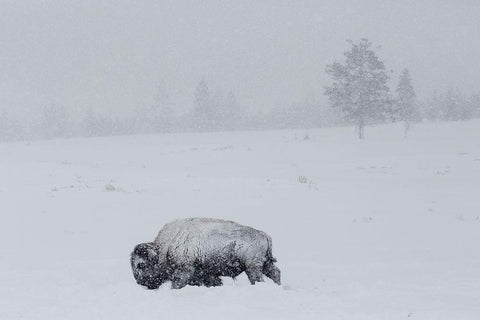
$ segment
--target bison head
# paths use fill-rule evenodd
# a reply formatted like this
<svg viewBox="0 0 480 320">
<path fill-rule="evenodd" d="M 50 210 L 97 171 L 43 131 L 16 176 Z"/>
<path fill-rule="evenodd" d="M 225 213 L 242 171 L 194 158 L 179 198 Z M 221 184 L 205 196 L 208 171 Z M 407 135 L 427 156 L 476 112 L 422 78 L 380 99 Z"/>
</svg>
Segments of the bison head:
<svg viewBox="0 0 480 320">
<path fill-rule="evenodd" d="M 133 273 L 137 283 L 150 289 L 157 289 L 161 284 L 167 280 L 167 275 L 166 270 L 160 262 L 158 251 L 158 248 L 152 243 L 142 243 L 135 247 L 131 255 L 131 265 Z"/>
</svg>

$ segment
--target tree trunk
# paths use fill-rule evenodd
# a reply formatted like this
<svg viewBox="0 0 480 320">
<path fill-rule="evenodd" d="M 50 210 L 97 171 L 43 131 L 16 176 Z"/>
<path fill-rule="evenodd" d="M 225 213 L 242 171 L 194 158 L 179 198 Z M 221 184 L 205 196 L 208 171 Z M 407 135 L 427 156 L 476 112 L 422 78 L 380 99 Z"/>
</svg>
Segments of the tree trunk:
<svg viewBox="0 0 480 320">
<path fill-rule="evenodd" d="M 358 125 L 358 129 L 359 139 L 364 139 L 364 127 L 365 125 L 363 119 L 361 120 L 360 121 Z"/>
<path fill-rule="evenodd" d="M 407 138 L 407 134 L 410 128 L 410 122 L 407 120 L 405 120 L 404 134 L 404 138 Z"/>
</svg>

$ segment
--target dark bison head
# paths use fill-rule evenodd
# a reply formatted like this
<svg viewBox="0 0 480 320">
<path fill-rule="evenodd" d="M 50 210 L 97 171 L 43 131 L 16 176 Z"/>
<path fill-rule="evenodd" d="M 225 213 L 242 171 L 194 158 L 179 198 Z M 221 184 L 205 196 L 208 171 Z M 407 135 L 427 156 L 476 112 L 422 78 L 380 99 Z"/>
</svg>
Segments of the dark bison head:
<svg viewBox="0 0 480 320">
<path fill-rule="evenodd" d="M 153 243 L 143 243 L 136 246 L 131 254 L 131 265 L 134 276 L 137 283 L 150 289 L 158 289 L 162 283 L 166 281 L 168 277 L 165 269 L 159 261 L 158 250 Z"/>
</svg>

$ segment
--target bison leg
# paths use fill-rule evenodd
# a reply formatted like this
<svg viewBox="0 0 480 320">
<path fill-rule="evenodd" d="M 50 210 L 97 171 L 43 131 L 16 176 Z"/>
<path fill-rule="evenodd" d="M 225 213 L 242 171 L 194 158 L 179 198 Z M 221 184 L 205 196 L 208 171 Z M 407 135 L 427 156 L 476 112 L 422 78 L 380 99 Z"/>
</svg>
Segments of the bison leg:
<svg viewBox="0 0 480 320">
<path fill-rule="evenodd" d="M 257 282 L 263 282 L 262 268 L 256 267 L 257 266 L 253 267 L 248 267 L 245 271 L 251 284 L 253 285 Z"/>
<path fill-rule="evenodd" d="M 195 277 L 194 277 L 189 280 L 188 285 L 193 286 L 202 286 L 203 284 L 203 280 Z"/>
<path fill-rule="evenodd" d="M 191 280 L 195 270 L 192 268 L 182 268 L 174 271 L 172 275 L 171 282 L 172 282 L 171 287 L 173 289 L 180 289 L 184 287 L 191 282 Z"/>
<path fill-rule="evenodd" d="M 222 286 L 223 282 L 222 283 L 222 279 L 217 276 L 212 275 L 210 276 L 205 276 L 203 280 L 205 286 L 207 287 L 218 286 Z"/>
<path fill-rule="evenodd" d="M 280 285 L 281 283 L 281 274 L 280 270 L 276 267 L 272 261 L 267 261 L 264 265 L 263 270 L 263 274 L 264 274 L 269 278 L 273 280 L 277 285 Z"/>
</svg>

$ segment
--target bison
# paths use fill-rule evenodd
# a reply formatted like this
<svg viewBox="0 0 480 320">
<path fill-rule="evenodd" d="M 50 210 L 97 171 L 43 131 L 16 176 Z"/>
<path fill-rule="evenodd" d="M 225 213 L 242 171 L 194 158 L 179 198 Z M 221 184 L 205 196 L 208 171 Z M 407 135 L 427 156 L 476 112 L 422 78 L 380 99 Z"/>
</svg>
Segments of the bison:
<svg viewBox="0 0 480 320">
<path fill-rule="evenodd" d="M 171 289 L 180 289 L 187 285 L 204 286 L 222 286 L 221 276 L 234 278 L 245 271 L 251 284 L 262 281 L 264 275 L 273 280 L 276 284 L 280 285 L 280 271 L 273 263 L 277 261 L 272 255 L 272 242 L 270 237 L 264 232 L 230 221 L 206 218 L 188 218 L 174 221 L 165 225 L 161 230 L 154 241 L 137 245 L 132 252 L 130 261 L 134 276 L 137 283 L 149 289 L 156 289 L 166 281 L 171 281 Z"/>
</svg>

